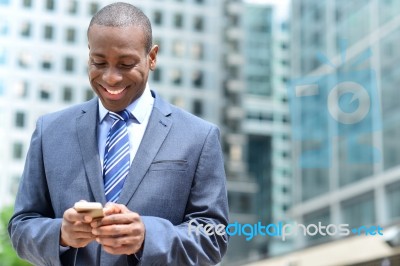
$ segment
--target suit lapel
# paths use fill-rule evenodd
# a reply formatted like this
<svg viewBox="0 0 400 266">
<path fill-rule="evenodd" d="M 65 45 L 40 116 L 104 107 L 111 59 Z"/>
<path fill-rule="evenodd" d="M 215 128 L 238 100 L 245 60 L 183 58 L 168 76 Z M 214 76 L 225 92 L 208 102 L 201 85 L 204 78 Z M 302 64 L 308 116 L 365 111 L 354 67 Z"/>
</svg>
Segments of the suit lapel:
<svg viewBox="0 0 400 266">
<path fill-rule="evenodd" d="M 126 179 L 120 196 L 118 202 L 122 204 L 127 205 L 143 179 L 161 146 L 167 136 L 172 124 L 172 119 L 168 116 L 171 114 L 169 106 L 161 99 L 152 92 L 155 99 L 153 110 L 144 135 L 136 155 L 132 163 L 127 179 Z"/>
<path fill-rule="evenodd" d="M 103 185 L 102 173 L 101 169 L 100 160 L 98 152 L 97 134 L 98 114 L 98 109 L 97 98 L 95 98 L 82 108 L 83 114 L 76 119 L 76 123 L 79 142 L 84 163 L 85 170 L 95 201 L 105 204 L 106 202 Z"/>
</svg>

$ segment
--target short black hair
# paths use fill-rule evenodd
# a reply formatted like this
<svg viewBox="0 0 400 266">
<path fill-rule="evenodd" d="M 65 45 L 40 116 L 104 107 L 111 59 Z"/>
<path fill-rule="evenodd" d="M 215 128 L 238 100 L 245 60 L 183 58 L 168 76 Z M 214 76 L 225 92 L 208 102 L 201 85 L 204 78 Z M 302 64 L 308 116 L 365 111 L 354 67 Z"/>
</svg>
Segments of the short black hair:
<svg viewBox="0 0 400 266">
<path fill-rule="evenodd" d="M 152 29 L 150 21 L 148 17 L 138 8 L 130 4 L 121 2 L 117 2 L 106 6 L 101 9 L 93 16 L 91 20 L 88 28 L 88 32 L 93 25 L 99 25 L 111 27 L 116 27 L 135 26 L 139 27 L 143 30 L 145 41 L 145 47 L 147 52 L 150 52 L 152 45 Z"/>
</svg>

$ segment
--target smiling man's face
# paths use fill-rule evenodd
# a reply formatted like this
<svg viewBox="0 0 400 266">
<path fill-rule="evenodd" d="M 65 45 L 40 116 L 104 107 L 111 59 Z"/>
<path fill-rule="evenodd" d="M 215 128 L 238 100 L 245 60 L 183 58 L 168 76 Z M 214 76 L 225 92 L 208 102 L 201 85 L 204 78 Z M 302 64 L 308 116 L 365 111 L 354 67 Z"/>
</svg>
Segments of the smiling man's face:
<svg viewBox="0 0 400 266">
<path fill-rule="evenodd" d="M 145 88 L 148 77 L 149 71 L 155 69 L 156 63 L 156 58 L 158 50 L 158 46 L 153 46 L 148 54 L 145 48 L 145 43 L 144 34 L 141 28 L 135 26 L 113 27 L 97 25 L 92 25 L 88 32 L 89 52 L 89 79 L 93 89 L 100 99 L 104 107 L 111 111 L 117 112 L 125 109 L 128 105 L 141 96 Z"/>
</svg>

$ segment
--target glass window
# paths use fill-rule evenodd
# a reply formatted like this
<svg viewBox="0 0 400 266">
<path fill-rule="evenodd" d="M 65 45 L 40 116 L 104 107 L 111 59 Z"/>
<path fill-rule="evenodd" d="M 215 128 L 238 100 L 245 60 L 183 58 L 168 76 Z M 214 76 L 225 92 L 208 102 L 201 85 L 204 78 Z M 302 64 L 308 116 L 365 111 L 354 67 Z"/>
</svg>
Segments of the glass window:
<svg viewBox="0 0 400 266">
<path fill-rule="evenodd" d="M 44 30 L 44 39 L 48 40 L 52 40 L 54 36 L 53 37 L 54 29 L 53 31 L 53 26 L 49 25 L 45 25 Z"/>
<path fill-rule="evenodd" d="M 99 11 L 99 7 L 98 3 L 92 2 L 91 4 L 90 2 L 89 9 L 89 14 L 92 16 L 97 13 L 98 9 Z"/>
<path fill-rule="evenodd" d="M 202 116 L 203 114 L 203 102 L 200 100 L 197 99 L 193 101 L 193 113 L 198 116 Z"/>
<path fill-rule="evenodd" d="M 194 87 L 199 88 L 203 87 L 203 72 L 198 70 L 196 71 L 194 71 L 192 75 L 192 83 Z"/>
<path fill-rule="evenodd" d="M 49 10 L 54 10 L 55 8 L 55 1 L 53 0 L 46 0 L 46 9 Z"/>
<path fill-rule="evenodd" d="M 159 68 L 156 68 L 153 72 L 153 81 L 158 82 L 160 82 L 162 78 L 161 79 L 161 75 L 162 73 L 161 68 L 157 67 Z"/>
<path fill-rule="evenodd" d="M 24 128 L 25 126 L 26 121 L 25 121 L 26 119 L 25 114 L 26 113 L 22 112 L 19 111 L 15 113 L 15 127 L 20 128 Z"/>
<path fill-rule="evenodd" d="M 78 10 L 78 2 L 75 0 L 69 0 L 67 6 L 67 12 L 70 14 L 76 14 Z"/>
<path fill-rule="evenodd" d="M 194 30 L 200 32 L 204 30 L 204 24 L 203 17 L 198 16 L 194 18 Z"/>
<path fill-rule="evenodd" d="M 43 60 L 42 63 L 42 67 L 43 69 L 47 69 L 47 70 L 51 69 L 52 65 L 51 67 L 51 61 L 45 60 Z"/>
<path fill-rule="evenodd" d="M 85 91 L 85 93 L 84 97 L 86 101 L 87 101 L 93 98 L 94 97 L 94 93 L 92 89 L 91 88 L 87 88 Z"/>
<path fill-rule="evenodd" d="M 41 90 L 40 93 L 40 99 L 44 100 L 48 100 L 50 98 L 50 94 L 49 92 L 45 90 Z"/>
<path fill-rule="evenodd" d="M 21 25 L 20 31 L 20 35 L 25 37 L 29 37 L 31 34 L 31 23 L 27 22 L 23 22 Z"/>
<path fill-rule="evenodd" d="M 30 8 L 32 7 L 32 0 L 24 0 L 22 1 L 23 7 Z"/>
<path fill-rule="evenodd" d="M 14 142 L 13 145 L 13 159 L 22 159 L 23 157 L 23 143 L 19 142 Z"/>
<path fill-rule="evenodd" d="M 353 199 L 346 201 L 342 203 L 342 211 L 343 223 L 348 223 L 351 227 L 355 227 L 372 225 L 375 221 L 374 198 L 372 192 L 357 197 Z"/>
<path fill-rule="evenodd" d="M 18 65 L 23 68 L 27 68 L 31 66 L 32 60 L 32 56 L 30 52 L 22 51 L 24 52 L 20 52 L 20 54 L 18 56 Z"/>
<path fill-rule="evenodd" d="M 157 25 L 161 25 L 162 23 L 163 18 L 162 13 L 161 11 L 155 11 L 154 14 L 154 24 Z"/>
<path fill-rule="evenodd" d="M 14 84 L 13 88 L 13 92 L 16 97 L 21 98 L 26 98 L 28 94 L 28 82 L 24 81 L 16 81 Z"/>
<path fill-rule="evenodd" d="M 360 163 L 360 159 L 364 161 L 366 157 L 372 162 L 374 161 L 372 153 L 373 142 L 372 135 L 355 133 L 351 132 L 346 138 L 340 138 L 337 145 L 338 149 L 338 166 L 340 170 L 339 181 L 339 186 L 345 186 L 360 181 L 361 179 L 370 178 L 374 171 L 374 167 L 373 164 Z M 371 122 L 367 122 L 366 125 L 364 122 L 364 127 L 371 125 Z M 357 139 L 357 141 L 349 141 L 349 139 Z M 368 117 L 362 119 L 365 121 Z"/>
<path fill-rule="evenodd" d="M 70 43 L 74 43 L 76 39 L 76 30 L 73 28 L 67 28 L 66 31 L 66 41 Z"/>
<path fill-rule="evenodd" d="M 174 17 L 174 24 L 175 28 L 183 28 L 183 15 L 179 13 L 180 14 L 175 14 Z"/>
<path fill-rule="evenodd" d="M 283 22 L 281 25 L 281 30 L 284 31 L 288 31 L 289 29 L 289 24 L 287 22 Z"/>
<path fill-rule="evenodd" d="M 50 70 L 52 67 L 52 56 L 50 55 L 44 55 L 42 61 L 42 69 Z"/>
<path fill-rule="evenodd" d="M 67 72 L 73 72 L 74 70 L 74 60 L 73 58 L 68 56 L 68 57 L 65 58 L 64 65 L 64 70 Z"/>
<path fill-rule="evenodd" d="M 177 97 L 173 97 L 171 100 L 171 103 L 176 106 L 183 108 L 185 107 L 185 102 L 183 98 L 178 96 Z"/>
<path fill-rule="evenodd" d="M 255 209 L 255 203 L 256 203 L 254 195 L 249 193 L 235 192 L 229 191 L 228 193 L 228 197 L 229 207 L 232 213 L 254 213 Z"/>
<path fill-rule="evenodd" d="M 63 99 L 61 99 L 65 102 L 71 102 L 73 99 L 73 91 L 72 87 L 68 86 L 65 86 L 63 89 Z"/>
<path fill-rule="evenodd" d="M 329 185 L 328 172 L 326 169 L 316 168 L 304 168 L 302 171 L 302 200 L 305 201 L 309 199 L 313 198 L 328 192 L 329 190 Z"/>
<path fill-rule="evenodd" d="M 8 34 L 8 25 L 6 20 L 0 20 L 0 35 L 4 35 L 3 36 Z"/>
<path fill-rule="evenodd" d="M 239 26 L 240 20 L 240 16 L 236 14 L 231 14 L 228 19 L 229 19 L 229 25 L 235 26 Z"/>
<path fill-rule="evenodd" d="M 303 224 L 307 226 L 307 227 L 312 224 L 318 226 L 319 222 L 320 222 L 322 226 L 326 226 L 330 224 L 330 213 L 329 209 L 322 209 L 306 214 L 303 218 Z M 315 234 L 316 235 L 310 236 L 312 235 L 306 236 L 306 240 L 307 242 L 315 244 L 317 242 L 324 242 L 329 240 L 331 238 L 328 235 L 324 236 L 318 233 Z M 315 232 L 315 227 L 311 226 L 309 228 L 313 235 Z M 299 234 L 305 235 L 304 234 L 304 230 L 300 228 L 299 229 Z"/>
<path fill-rule="evenodd" d="M 50 99 L 51 97 L 51 93 L 52 89 L 50 85 L 46 83 L 47 84 L 40 84 L 39 87 L 39 98 L 42 100 L 46 101 Z"/>
<path fill-rule="evenodd" d="M 181 85 L 182 83 L 183 78 L 183 74 L 181 70 L 179 69 L 173 69 L 171 73 L 171 80 L 174 85 Z"/>
<path fill-rule="evenodd" d="M 185 47 L 183 41 L 179 40 L 174 40 L 172 46 L 172 54 L 177 57 L 183 57 L 185 52 Z"/>
<path fill-rule="evenodd" d="M 400 210 L 399 206 L 400 198 L 400 182 L 396 182 L 398 183 L 388 185 L 386 188 L 386 196 L 387 194 L 386 202 L 386 206 L 388 206 L 388 211 L 389 219 L 390 221 L 399 220 L 400 218 Z"/>
<path fill-rule="evenodd" d="M 196 60 L 203 59 L 204 53 L 203 44 L 199 42 L 195 43 L 194 43 L 191 48 L 191 54 L 193 59 L 198 59 Z"/>
</svg>

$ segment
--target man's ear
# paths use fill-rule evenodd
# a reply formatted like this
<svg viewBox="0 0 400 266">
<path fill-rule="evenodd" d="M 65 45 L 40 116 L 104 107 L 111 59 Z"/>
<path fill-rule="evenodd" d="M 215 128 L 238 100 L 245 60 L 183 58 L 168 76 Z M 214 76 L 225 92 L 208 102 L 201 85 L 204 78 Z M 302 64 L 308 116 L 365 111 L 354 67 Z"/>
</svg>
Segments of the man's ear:
<svg viewBox="0 0 400 266">
<path fill-rule="evenodd" d="M 148 55 L 149 55 L 149 58 L 150 70 L 154 71 L 156 67 L 157 59 L 158 49 L 159 49 L 158 45 L 154 45 L 151 49 Z"/>
</svg>

